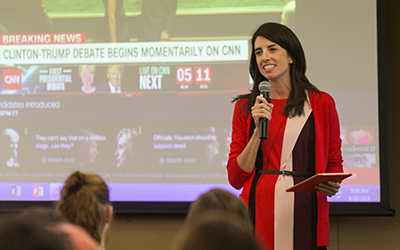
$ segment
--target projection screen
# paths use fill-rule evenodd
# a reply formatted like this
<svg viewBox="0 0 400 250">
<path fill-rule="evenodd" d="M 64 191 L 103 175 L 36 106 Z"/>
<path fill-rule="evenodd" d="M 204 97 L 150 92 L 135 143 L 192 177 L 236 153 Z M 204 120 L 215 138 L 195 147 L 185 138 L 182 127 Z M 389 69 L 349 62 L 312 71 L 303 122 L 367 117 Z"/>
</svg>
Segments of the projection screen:
<svg viewBox="0 0 400 250">
<path fill-rule="evenodd" d="M 229 149 L 234 96 L 248 92 L 253 83 L 248 71 L 251 34 L 264 22 L 285 23 L 298 35 L 305 51 L 307 62 L 307 76 L 318 88 L 331 94 L 335 100 L 341 125 L 342 149 L 345 171 L 354 175 L 343 182 L 339 193 L 330 199 L 333 214 L 380 214 L 388 211 L 387 170 L 380 120 L 384 115 L 379 104 L 379 91 L 384 85 L 380 74 L 378 79 L 379 40 L 378 17 L 378 0 L 335 1 L 319 0 L 249 0 L 245 1 L 139 0 L 112 1 L 82 0 L 8 0 L 1 3 L 0 14 L 0 129 L 1 133 L 0 184 L 0 205 L 6 208 L 28 203 L 50 203 L 58 200 L 63 181 L 75 170 L 97 173 L 107 182 L 116 210 L 130 213 L 150 211 L 160 213 L 182 212 L 199 194 L 216 187 L 240 194 L 228 184 L 226 166 Z"/>
</svg>

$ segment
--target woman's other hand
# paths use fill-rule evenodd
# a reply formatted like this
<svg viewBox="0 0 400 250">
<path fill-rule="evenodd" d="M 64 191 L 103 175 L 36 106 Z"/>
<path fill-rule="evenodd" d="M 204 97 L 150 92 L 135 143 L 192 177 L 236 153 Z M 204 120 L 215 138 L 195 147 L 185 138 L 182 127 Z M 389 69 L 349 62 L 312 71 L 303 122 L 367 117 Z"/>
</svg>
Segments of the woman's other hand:
<svg viewBox="0 0 400 250">
<path fill-rule="evenodd" d="M 329 197 L 334 196 L 338 191 L 340 187 L 340 184 L 336 182 L 330 182 L 330 181 L 326 183 L 322 183 L 314 187 L 317 189 L 317 190 L 322 192 Z"/>
</svg>

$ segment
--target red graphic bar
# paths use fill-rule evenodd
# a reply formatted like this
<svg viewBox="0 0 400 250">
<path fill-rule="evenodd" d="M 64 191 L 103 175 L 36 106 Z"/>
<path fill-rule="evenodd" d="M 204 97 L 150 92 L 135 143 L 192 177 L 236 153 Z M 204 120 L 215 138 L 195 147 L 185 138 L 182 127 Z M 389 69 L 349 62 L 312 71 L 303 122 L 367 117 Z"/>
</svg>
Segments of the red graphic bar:
<svg viewBox="0 0 400 250">
<path fill-rule="evenodd" d="M 0 34 L 0 45 L 17 45 L 38 44 L 76 44 L 85 43 L 85 33 L 46 33 L 42 34 Z"/>
</svg>

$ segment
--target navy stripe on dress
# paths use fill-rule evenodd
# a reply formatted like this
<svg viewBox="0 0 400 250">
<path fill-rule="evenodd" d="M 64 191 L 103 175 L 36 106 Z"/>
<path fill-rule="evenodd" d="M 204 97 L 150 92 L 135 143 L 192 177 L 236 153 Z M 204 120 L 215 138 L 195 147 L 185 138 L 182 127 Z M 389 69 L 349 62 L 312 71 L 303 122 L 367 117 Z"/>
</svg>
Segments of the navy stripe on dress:
<svg viewBox="0 0 400 250">
<path fill-rule="evenodd" d="M 306 250 L 304 249 L 317 250 L 326 249 L 326 247 L 317 247 L 316 243 L 317 223 L 317 199 L 316 192 L 296 192 L 295 195 L 294 220 L 294 250 Z M 299 136 L 299 137 L 293 150 L 293 171 L 306 172 L 315 173 L 315 129 L 313 112 L 311 113 Z M 294 176 L 294 184 L 298 183 L 306 178 L 301 176 Z"/>
</svg>

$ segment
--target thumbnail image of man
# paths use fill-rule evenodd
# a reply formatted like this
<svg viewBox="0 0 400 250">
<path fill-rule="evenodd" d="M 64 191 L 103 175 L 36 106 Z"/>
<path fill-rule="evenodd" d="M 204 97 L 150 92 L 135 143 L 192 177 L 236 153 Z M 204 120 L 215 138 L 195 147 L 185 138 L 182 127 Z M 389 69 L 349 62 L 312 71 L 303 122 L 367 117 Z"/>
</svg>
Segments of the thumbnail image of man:
<svg viewBox="0 0 400 250">
<path fill-rule="evenodd" d="M 206 165 L 213 168 L 215 171 L 221 170 L 225 171 L 226 169 L 229 153 L 230 152 L 231 134 L 228 129 L 221 128 L 217 129 L 214 127 L 206 127 L 206 134 L 210 135 L 212 139 L 207 141 L 205 149 L 206 155 Z"/>
<path fill-rule="evenodd" d="M 139 134 L 137 129 L 135 128 L 123 128 L 122 130 L 118 132 L 117 137 L 117 149 L 114 154 L 116 158 L 116 163 L 117 167 L 120 167 L 125 165 L 129 165 L 135 157 L 134 152 L 135 146 L 134 148 L 135 140 L 138 138 Z"/>
<path fill-rule="evenodd" d="M 107 73 L 108 83 L 99 86 L 96 92 L 103 92 L 116 94 L 122 92 L 122 85 L 121 87 L 122 78 L 124 70 L 124 66 L 122 65 L 109 65 L 107 69 Z"/>
<path fill-rule="evenodd" d="M 229 155 L 230 149 L 230 145 L 232 140 L 231 135 L 231 133 L 224 130 L 224 134 L 225 134 L 224 138 L 223 145 L 221 152 L 221 157 L 220 162 L 222 166 L 226 167 Z"/>
<path fill-rule="evenodd" d="M 90 137 L 96 135 L 92 132 L 87 130 L 80 130 L 78 133 L 78 137 L 83 138 L 85 138 L 83 140 L 79 140 L 76 144 L 76 160 L 77 164 L 81 167 L 88 167 L 92 165 L 95 161 L 98 153 L 97 144 L 96 140 L 94 140 Z"/>
<path fill-rule="evenodd" d="M 206 135 L 210 136 L 211 139 L 206 141 L 205 150 L 206 162 L 206 166 L 208 166 L 208 167 L 214 164 L 215 160 L 214 157 L 218 155 L 220 150 L 219 149 L 219 143 L 217 139 L 216 132 L 216 128 L 212 126 L 210 127 L 206 127 L 205 131 L 206 133 Z"/>
<path fill-rule="evenodd" d="M 2 157 L 1 158 L 1 164 L 4 164 L 3 160 L 5 160 L 7 167 L 19 167 L 20 165 L 17 158 L 18 158 L 18 144 L 20 137 L 18 133 L 18 132 L 11 128 L 7 128 L 2 131 L 1 136 L 1 151 L 0 153 Z"/>
<path fill-rule="evenodd" d="M 82 86 L 81 87 L 81 91 L 87 94 L 88 94 L 92 93 L 96 91 L 96 87 L 94 86 L 94 82 L 95 66 L 93 65 L 79 65 L 78 70 L 81 81 Z"/>
</svg>

